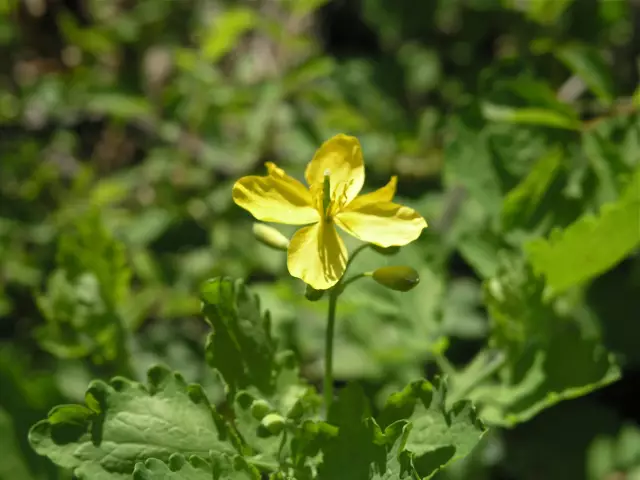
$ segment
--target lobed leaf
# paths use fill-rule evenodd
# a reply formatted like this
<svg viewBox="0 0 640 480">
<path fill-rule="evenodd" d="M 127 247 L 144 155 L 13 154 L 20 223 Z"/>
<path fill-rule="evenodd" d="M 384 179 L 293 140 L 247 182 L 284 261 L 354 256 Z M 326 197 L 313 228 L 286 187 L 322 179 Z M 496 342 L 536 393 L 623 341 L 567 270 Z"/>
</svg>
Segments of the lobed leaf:
<svg viewBox="0 0 640 480">
<path fill-rule="evenodd" d="M 483 352 L 462 371 L 458 372 L 452 379 L 452 385 L 456 398 L 463 396 L 478 405 L 481 418 L 489 424 L 511 426 L 528 420 L 542 410 L 564 400 L 584 395 L 619 379 L 621 372 L 614 356 L 606 350 L 597 334 L 579 321 L 572 311 L 559 311 L 558 306 L 544 298 L 545 283 L 534 275 L 530 268 L 521 261 L 514 261 L 504 265 L 498 274 L 485 283 L 486 301 L 492 321 L 491 345 L 498 350 L 497 355 Z"/>
<path fill-rule="evenodd" d="M 202 288 L 203 312 L 212 329 L 207 339 L 206 348 L 206 355 L 209 365 L 219 371 L 231 392 L 235 392 L 252 386 L 267 394 L 274 393 L 276 378 L 276 345 L 271 336 L 269 314 L 261 315 L 258 297 L 251 295 L 243 283 L 224 278 L 215 278 L 205 283 Z"/>
<path fill-rule="evenodd" d="M 56 464 L 73 470 L 75 476 L 80 479 L 103 480 L 127 478 L 132 474 L 137 463 L 153 458 L 167 462 L 173 454 L 208 456 L 210 451 L 225 453 L 234 453 L 231 434 L 207 399 L 199 385 L 187 385 L 181 376 L 159 366 L 148 370 L 148 386 L 117 377 L 108 384 L 102 381 L 93 381 L 86 392 L 86 406 L 76 405 L 67 405 L 54 408 L 47 419 L 36 423 L 29 432 L 29 441 L 36 452 L 49 458 Z"/>
<path fill-rule="evenodd" d="M 375 420 L 370 416 L 366 398 L 362 390 L 353 383 L 342 390 L 337 401 L 333 404 L 329 414 L 328 423 L 339 427 L 336 435 L 322 445 L 323 460 L 318 469 L 318 480 L 341 479 L 359 480 L 401 478 L 412 478 L 416 472 L 412 467 L 409 454 L 405 452 L 403 447 L 409 430 L 405 421 L 396 422 L 383 432 Z"/>
<path fill-rule="evenodd" d="M 625 193 L 618 201 L 604 206 L 598 216 L 587 214 L 563 230 L 554 230 L 548 239 L 536 239 L 526 244 L 526 251 L 534 269 L 545 277 L 548 285 L 556 292 L 561 292 L 571 287 L 585 282 L 611 268 L 634 250 L 640 243 L 640 170 L 637 170 Z"/>
<path fill-rule="evenodd" d="M 247 463 L 245 459 L 238 455 L 213 454 L 207 459 L 194 455 L 186 459 L 182 454 L 173 454 L 166 463 L 154 458 L 147 460 L 136 465 L 133 475 L 134 480 L 168 480 L 172 479 L 197 480 L 260 480 L 259 470 Z"/>
<path fill-rule="evenodd" d="M 390 396 L 383 409 L 380 420 L 382 426 L 389 425 L 400 420 L 407 420 L 411 428 L 405 444 L 406 451 L 410 452 L 414 467 L 422 478 L 429 478 L 447 465 L 468 455 L 486 432 L 486 428 L 478 417 L 474 406 L 468 400 L 460 401 L 451 406 L 446 405 L 448 387 L 445 379 L 436 378 L 433 383 L 423 380 L 414 382 L 401 391 Z"/>
<path fill-rule="evenodd" d="M 275 343 L 270 334 L 270 319 L 268 313 L 261 314 L 258 297 L 250 294 L 243 282 L 234 282 L 228 279 L 218 278 L 206 282 L 202 289 L 203 311 L 212 328 L 206 343 L 206 354 L 209 365 L 218 370 L 229 388 L 229 400 L 235 411 L 234 424 L 243 442 L 248 448 L 248 454 L 274 464 L 289 450 L 289 445 L 285 438 L 286 432 L 268 432 L 252 412 L 252 404 L 258 400 L 269 406 L 269 412 L 299 422 L 314 415 L 320 403 L 318 393 L 299 378 L 297 361 L 290 352 L 277 352 Z"/>
<path fill-rule="evenodd" d="M 37 332 L 37 338 L 44 349 L 61 358 L 77 358 L 93 355 L 97 362 L 111 362 L 123 353 L 121 306 L 128 298 L 131 272 L 128 267 L 124 246 L 111 235 L 102 224 L 100 214 L 94 209 L 84 215 L 71 229 L 63 234 L 58 243 L 57 256 L 58 268 L 48 278 L 45 292 L 37 295 L 36 302 L 46 322 Z"/>
</svg>

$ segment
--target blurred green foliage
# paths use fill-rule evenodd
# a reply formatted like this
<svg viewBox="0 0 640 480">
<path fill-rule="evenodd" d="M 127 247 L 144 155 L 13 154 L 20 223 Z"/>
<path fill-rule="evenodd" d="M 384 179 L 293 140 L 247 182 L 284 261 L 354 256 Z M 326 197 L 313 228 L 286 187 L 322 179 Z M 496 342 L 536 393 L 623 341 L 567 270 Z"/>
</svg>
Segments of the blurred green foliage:
<svg viewBox="0 0 640 480">
<path fill-rule="evenodd" d="M 285 410 L 286 399 L 308 390 L 290 378 L 289 361 L 276 356 L 276 344 L 295 353 L 301 375 L 311 386 L 321 383 L 325 303 L 305 300 L 304 286 L 287 275 L 283 254 L 258 243 L 252 235 L 251 218 L 231 202 L 231 185 L 241 175 L 264 172 L 263 163 L 272 160 L 298 178 L 321 142 L 338 131 L 358 136 L 364 148 L 368 188 L 377 188 L 397 173 L 401 201 L 421 211 L 430 225 L 419 241 L 388 257 L 368 250 L 352 266 L 365 271 L 385 265 L 410 265 L 420 273 L 420 285 L 403 295 L 366 280 L 351 286 L 339 305 L 334 366 L 339 381 L 359 381 L 379 413 L 391 394 L 407 393 L 407 385 L 438 372 L 448 375 L 446 409 L 461 399 L 473 400 L 490 431 L 471 454 L 437 474 L 442 479 L 612 479 L 617 474 L 638 475 L 637 390 L 640 304 L 640 41 L 640 6 L 623 0 L 261 0 L 64 0 L 0 0 L 0 313 L 0 452 L 0 479 L 70 478 L 69 472 L 36 455 L 27 440 L 28 429 L 59 403 L 82 403 L 90 379 L 123 375 L 141 382 L 150 366 L 161 362 L 201 386 L 211 402 L 246 413 L 246 405 L 226 405 L 225 385 L 256 398 L 265 398 Z M 248 294 L 240 308 L 262 336 L 236 348 L 212 335 L 205 348 L 208 326 L 200 317 L 199 285 L 213 276 L 245 278 L 272 316 L 266 324 Z M 359 438 L 384 438 L 385 452 L 398 452 L 410 434 L 379 419 L 364 430 L 338 405 L 334 425 L 345 425 L 344 446 Z M 150 461 L 136 468 L 136 478 L 167 478 L 167 464 Z M 208 463 L 250 477 L 253 467 L 223 456 Z M 274 439 L 250 438 L 251 449 L 271 455 Z M 216 316 L 219 334 L 237 327 L 225 312 Z M 359 404 L 362 392 L 343 390 L 345 410 Z M 331 476 L 341 453 L 328 448 L 325 474 Z M 190 470 L 207 471 L 174 457 L 170 471 Z M 246 414 L 236 427 L 248 437 L 255 426 Z M 62 411 L 75 426 L 82 409 Z M 288 379 L 276 386 L 268 376 L 276 371 Z M 213 346 L 217 340 L 227 349 L 223 362 Z"/>
</svg>

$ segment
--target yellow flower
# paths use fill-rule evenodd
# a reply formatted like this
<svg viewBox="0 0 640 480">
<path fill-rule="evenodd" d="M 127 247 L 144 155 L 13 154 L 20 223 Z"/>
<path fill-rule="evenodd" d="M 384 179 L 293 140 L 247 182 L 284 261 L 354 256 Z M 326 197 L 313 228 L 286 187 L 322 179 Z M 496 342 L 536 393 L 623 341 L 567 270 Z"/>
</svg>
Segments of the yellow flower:
<svg viewBox="0 0 640 480">
<path fill-rule="evenodd" d="M 397 178 L 393 176 L 387 185 L 373 192 L 358 196 L 364 184 L 364 163 L 360 143 L 355 137 L 339 134 L 323 143 L 306 168 L 305 175 L 309 188 L 287 174 L 271 162 L 266 163 L 268 176 L 246 176 L 238 180 L 233 187 L 233 198 L 236 204 L 247 210 L 258 220 L 293 225 L 305 225 L 293 235 L 288 250 L 287 266 L 290 274 L 319 290 L 328 289 L 337 283 L 345 271 L 347 259 L 347 250 L 335 227 L 339 226 L 342 230 L 365 242 L 384 247 L 405 245 L 418 238 L 427 223 L 415 210 L 391 202 L 396 190 Z M 329 203 L 325 211 L 323 203 L 325 175 L 328 176 L 330 188 Z"/>
</svg>

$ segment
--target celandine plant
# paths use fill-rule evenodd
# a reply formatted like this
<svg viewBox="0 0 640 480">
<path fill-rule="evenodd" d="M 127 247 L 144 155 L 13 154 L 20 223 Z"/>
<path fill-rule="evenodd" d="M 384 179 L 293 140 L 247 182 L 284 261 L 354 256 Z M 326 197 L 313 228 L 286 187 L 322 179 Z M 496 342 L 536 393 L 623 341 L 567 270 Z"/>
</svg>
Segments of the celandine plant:
<svg viewBox="0 0 640 480">
<path fill-rule="evenodd" d="M 417 271 L 408 266 L 390 266 L 346 276 L 352 261 L 361 250 L 370 247 L 386 253 L 417 239 L 428 223 L 414 210 L 391 202 L 397 185 L 395 176 L 384 188 L 358 197 L 364 183 L 364 162 L 357 138 L 339 135 L 324 143 L 310 162 L 305 175 L 309 188 L 268 162 L 268 175 L 242 177 L 233 188 L 233 200 L 261 221 L 301 225 L 290 241 L 274 228 L 263 224 L 254 224 L 254 235 L 270 246 L 287 251 L 288 271 L 307 284 L 306 298 L 313 300 L 328 296 L 323 402 L 317 391 L 299 376 L 297 362 L 291 352 L 279 350 L 271 335 L 269 314 L 261 311 L 258 299 L 240 282 L 218 277 L 205 283 L 201 292 L 203 313 L 212 330 L 206 341 L 206 360 L 224 384 L 225 411 L 216 409 L 201 386 L 187 384 L 181 376 L 160 365 L 150 369 L 146 385 L 120 377 L 90 383 L 83 405 L 60 405 L 30 430 L 29 441 L 35 450 L 81 479 L 165 479 L 378 480 L 430 478 L 444 466 L 469 454 L 486 431 L 469 400 L 447 400 L 447 379 L 417 380 L 391 396 L 375 416 L 363 391 L 355 384 L 346 386 L 334 399 L 332 371 L 333 341 L 337 302 L 343 290 L 354 281 L 368 277 L 393 290 L 408 291 L 419 282 Z M 349 256 L 335 226 L 365 242 Z M 122 322 L 115 311 L 113 321 Z"/>
<path fill-rule="evenodd" d="M 338 297 L 347 285 L 364 276 L 371 276 L 380 283 L 396 290 L 405 291 L 416 285 L 419 280 L 417 272 L 409 267 L 387 267 L 374 272 L 363 272 L 343 281 L 348 268 L 355 257 L 362 249 L 370 245 L 386 248 L 403 246 L 417 239 L 427 223 L 415 210 L 392 202 L 396 191 L 397 177 L 393 176 L 387 185 L 371 193 L 358 196 L 364 184 L 365 176 L 362 149 L 357 138 L 341 134 L 326 141 L 315 154 L 304 173 L 309 189 L 272 163 L 266 163 L 268 176 L 244 176 L 233 187 L 233 200 L 259 220 L 292 225 L 307 225 L 298 230 L 288 244 L 272 233 L 274 246 L 286 245 L 288 269 L 292 276 L 302 279 L 308 286 L 307 298 L 318 299 L 323 291 L 328 290 L 329 302 L 325 349 L 325 378 L 324 385 L 325 405 L 328 410 L 333 397 L 332 361 L 334 324 Z M 336 225 L 346 232 L 367 243 L 355 251 L 349 260 L 346 248 L 336 229 Z M 263 226 L 259 232 L 268 244 L 270 240 Z"/>
</svg>

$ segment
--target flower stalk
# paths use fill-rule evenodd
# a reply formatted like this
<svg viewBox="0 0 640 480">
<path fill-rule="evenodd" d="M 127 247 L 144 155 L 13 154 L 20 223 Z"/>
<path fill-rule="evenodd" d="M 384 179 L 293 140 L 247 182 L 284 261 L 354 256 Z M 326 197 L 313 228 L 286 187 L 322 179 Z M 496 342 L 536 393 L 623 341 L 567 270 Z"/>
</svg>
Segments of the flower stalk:
<svg viewBox="0 0 640 480">
<path fill-rule="evenodd" d="M 329 301 L 329 305 L 327 319 L 327 326 L 325 334 L 325 366 L 323 390 L 325 406 L 327 416 L 333 399 L 333 345 L 337 304 L 339 293 L 337 287 L 330 290 Z"/>
</svg>

